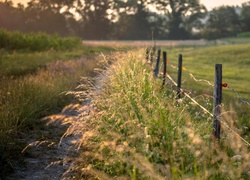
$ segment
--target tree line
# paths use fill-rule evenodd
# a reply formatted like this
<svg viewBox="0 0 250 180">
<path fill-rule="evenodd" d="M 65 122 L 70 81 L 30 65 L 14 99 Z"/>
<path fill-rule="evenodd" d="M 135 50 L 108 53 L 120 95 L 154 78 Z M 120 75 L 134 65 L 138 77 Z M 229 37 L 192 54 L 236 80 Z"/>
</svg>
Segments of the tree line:
<svg viewBox="0 0 250 180">
<path fill-rule="evenodd" d="M 154 38 L 155 39 L 192 39 L 196 38 L 215 39 L 234 36 L 242 32 L 250 32 L 250 2 L 244 3 L 239 7 L 229 6 L 221 6 L 208 11 L 205 6 L 201 4 L 199 0 L 33 0 L 29 1 L 27 5 L 19 4 L 15 5 L 11 0 L 0 1 L 0 27 L 12 31 L 19 31 L 24 33 L 33 32 L 44 32 L 50 34 L 57 34 L 61 36 L 77 36 L 84 39 L 99 40 L 142 40 Z"/>
</svg>

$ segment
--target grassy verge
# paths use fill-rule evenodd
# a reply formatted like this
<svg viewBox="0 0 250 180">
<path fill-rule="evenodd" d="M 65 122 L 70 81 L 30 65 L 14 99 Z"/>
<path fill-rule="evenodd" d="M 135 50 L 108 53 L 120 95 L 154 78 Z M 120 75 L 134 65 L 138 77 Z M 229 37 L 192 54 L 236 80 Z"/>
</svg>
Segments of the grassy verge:
<svg viewBox="0 0 250 180">
<path fill-rule="evenodd" d="M 12 51 L 4 49 L 0 50 L 0 76 L 14 76 L 16 77 L 26 75 L 31 73 L 35 73 L 38 69 L 45 68 L 48 63 L 57 61 L 61 61 L 63 62 L 71 60 L 80 58 L 82 55 L 87 56 L 92 56 L 95 54 L 99 54 L 102 52 L 109 52 L 113 50 L 112 48 L 102 47 L 103 46 L 98 47 L 78 46 L 77 48 L 61 51 L 63 50 L 54 50 L 52 49 L 47 51 L 33 52 L 35 51 L 24 50 Z"/>
<path fill-rule="evenodd" d="M 144 57 L 145 51 L 125 53 L 115 55 L 116 62 L 105 73 L 99 81 L 98 91 L 93 92 L 91 98 L 95 109 L 95 113 L 84 119 L 85 125 L 82 142 L 82 155 L 79 159 L 79 163 L 76 168 L 77 174 L 76 179 L 186 179 L 248 179 L 250 175 L 249 171 L 250 165 L 249 149 L 236 135 L 223 126 L 221 143 L 216 142 L 211 135 L 212 129 L 212 122 L 210 116 L 185 99 L 177 105 L 174 97 L 175 92 L 170 88 L 161 88 L 161 80 L 153 78 L 152 69 L 144 64 Z M 234 130 L 240 132 L 234 125 L 235 120 L 235 116 L 229 113 L 224 113 L 222 119 Z M 209 104 L 207 108 L 212 108 Z"/>
<path fill-rule="evenodd" d="M 89 47 L 79 45 L 66 50 L 59 50 L 52 49 L 41 51 L 33 51 L 29 49 L 20 49 L 16 50 L 4 49 L 0 50 L 0 122 L 0 166 L 1 164 L 0 178 L 4 177 L 7 172 L 12 168 L 13 168 L 10 159 L 18 159 L 23 148 L 27 145 L 25 140 L 30 134 L 33 129 L 44 128 L 39 119 L 47 115 L 60 112 L 62 108 L 74 99 L 72 96 L 66 96 L 65 93 L 70 90 L 74 89 L 79 84 L 80 76 L 89 76 L 93 75 L 93 69 L 98 66 L 98 61 L 96 57 L 102 52 L 109 52 L 113 50 L 112 48 L 100 47 Z"/>
</svg>

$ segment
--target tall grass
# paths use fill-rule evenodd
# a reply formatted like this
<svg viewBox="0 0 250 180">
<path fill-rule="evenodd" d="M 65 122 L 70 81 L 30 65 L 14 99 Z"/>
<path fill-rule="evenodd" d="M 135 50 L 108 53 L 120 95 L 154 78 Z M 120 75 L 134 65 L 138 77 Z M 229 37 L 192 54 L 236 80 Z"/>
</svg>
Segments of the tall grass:
<svg viewBox="0 0 250 180">
<path fill-rule="evenodd" d="M 10 32 L 6 30 L 2 29 L 0 29 L 0 49 L 3 48 L 11 50 L 17 50 L 24 49 L 34 51 L 48 50 L 49 49 L 64 50 L 71 49 L 80 45 L 81 44 L 81 40 L 79 38 L 69 37 L 62 38 L 57 35 L 48 35 L 44 33 L 34 33 L 24 34 L 20 32 Z"/>
<path fill-rule="evenodd" d="M 73 97 L 65 93 L 75 88 L 80 81 L 80 76 L 91 76 L 94 74 L 93 69 L 97 66 L 97 62 L 95 52 L 106 51 L 110 51 L 110 49 L 100 48 L 93 48 L 81 47 L 72 52 L 73 51 L 48 51 L 32 53 L 28 52 L 7 52 L 4 50 L 1 51 L 5 54 L 1 57 L 0 96 L 0 162 L 1 166 L 0 171 L 0 179 L 5 177 L 6 173 L 13 168 L 11 162 L 22 159 L 21 150 L 27 145 L 29 137 L 32 136 L 32 132 L 44 128 L 44 126 L 40 119 L 47 115 L 49 115 L 60 112 L 62 108 L 73 101 L 77 103 L 78 101 Z M 85 53 L 87 57 L 80 57 L 84 55 Z"/>
<path fill-rule="evenodd" d="M 23 134 L 29 133 L 29 129 L 33 129 L 40 124 L 39 119 L 47 115 L 60 111 L 68 103 L 72 100 L 72 96 L 66 96 L 65 92 L 74 88 L 82 75 L 86 75 L 90 73 L 96 65 L 93 57 L 91 60 L 85 59 L 73 60 L 65 62 L 61 62 L 59 61 L 48 64 L 45 69 L 40 69 L 34 74 L 27 75 L 23 77 L 15 78 L 7 77 L 1 78 L 0 83 L 1 88 L 0 95 L 0 143 L 0 147 L 9 149 L 9 148 L 13 149 L 18 148 L 16 141 L 20 133 Z"/>
<path fill-rule="evenodd" d="M 5 174 L 13 168 L 10 162 L 21 159 L 21 151 L 28 143 L 30 136 L 33 137 L 32 132 L 45 128 L 43 123 L 39 120 L 44 116 L 60 112 L 63 107 L 76 100 L 71 96 L 64 93 L 75 88 L 79 82 L 81 76 L 89 75 L 93 75 L 93 70 L 97 65 L 96 56 L 102 52 L 110 52 L 113 48 L 99 47 L 92 47 L 82 46 L 80 39 L 74 38 L 61 38 L 55 35 L 51 36 L 44 34 L 22 34 L 18 32 L 8 32 L 0 29 L 0 121 L 0 179 L 5 177 Z"/>
<path fill-rule="evenodd" d="M 93 106 L 90 115 L 84 118 L 84 125 L 82 143 L 82 154 L 76 167 L 77 175 L 73 178 L 78 179 L 241 179 L 248 179 L 250 175 L 249 171 L 250 165 L 249 151 L 246 146 L 237 136 L 223 127 L 223 135 L 220 143 L 215 141 L 211 135 L 212 129 L 212 124 L 210 116 L 201 112 L 202 118 L 197 118 L 195 111 L 197 110 L 193 104 L 184 100 L 177 105 L 174 98 L 175 94 L 173 90 L 169 89 L 161 89 L 161 81 L 153 77 L 151 68 L 144 63 L 144 50 L 132 52 L 126 54 L 120 53 L 115 56 L 116 62 L 102 74 L 101 74 L 97 84 L 96 89 L 90 96 Z M 233 123 L 233 116 L 224 117 L 231 126 Z M 107 61 L 111 57 L 106 57 Z"/>
</svg>

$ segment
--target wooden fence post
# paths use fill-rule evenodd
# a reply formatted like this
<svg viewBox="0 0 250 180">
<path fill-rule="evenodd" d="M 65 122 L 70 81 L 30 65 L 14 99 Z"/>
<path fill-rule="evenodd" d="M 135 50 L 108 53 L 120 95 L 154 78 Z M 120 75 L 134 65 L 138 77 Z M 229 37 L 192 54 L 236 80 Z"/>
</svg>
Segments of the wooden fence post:
<svg viewBox="0 0 250 180">
<path fill-rule="evenodd" d="M 151 67 L 153 63 L 153 57 L 154 55 L 152 51 L 150 53 L 150 63 Z"/>
<path fill-rule="evenodd" d="M 180 93 L 181 85 L 182 71 L 182 54 L 179 54 L 178 68 L 178 72 L 177 87 L 177 99 L 180 99 L 181 97 L 181 91 Z"/>
<path fill-rule="evenodd" d="M 213 116 L 213 120 L 214 118 L 213 125 L 213 133 L 215 137 L 219 140 L 220 138 L 220 130 L 221 126 L 220 122 L 219 117 L 221 113 L 221 109 L 222 95 L 222 64 L 216 64 L 215 67 L 215 73 L 214 90 L 214 99 Z"/>
<path fill-rule="evenodd" d="M 156 65 L 154 70 L 154 74 L 156 78 L 157 77 L 159 72 L 159 67 L 160 59 L 161 51 L 159 48 L 158 52 Z"/>
<path fill-rule="evenodd" d="M 146 57 L 146 62 L 150 61 L 149 60 L 149 51 L 147 47 L 146 50 L 146 55 L 145 59 Z"/>
<path fill-rule="evenodd" d="M 162 87 L 164 87 L 166 79 L 167 67 L 167 54 L 164 50 L 163 55 L 163 63 L 164 67 L 163 72 L 163 80 Z"/>
<path fill-rule="evenodd" d="M 153 47 L 150 52 L 150 65 L 152 66 L 153 63 L 154 57 L 155 52 L 154 47 Z"/>
</svg>

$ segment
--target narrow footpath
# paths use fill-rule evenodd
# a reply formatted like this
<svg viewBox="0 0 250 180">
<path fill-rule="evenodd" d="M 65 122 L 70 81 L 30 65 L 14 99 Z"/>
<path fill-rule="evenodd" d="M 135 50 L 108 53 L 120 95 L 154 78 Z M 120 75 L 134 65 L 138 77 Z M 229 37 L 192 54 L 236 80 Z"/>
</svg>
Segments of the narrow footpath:
<svg viewBox="0 0 250 180">
<path fill-rule="evenodd" d="M 73 165 L 74 161 L 78 154 L 79 148 L 79 144 L 81 137 L 81 129 L 84 123 L 79 122 L 84 120 L 84 117 L 88 116 L 89 112 L 89 106 L 87 105 L 83 106 L 79 104 L 72 104 L 65 107 L 60 114 L 51 115 L 42 119 L 46 124 L 47 127 L 43 130 L 38 132 L 34 132 L 34 137 L 37 137 L 37 134 L 40 133 L 41 140 L 34 138 L 29 140 L 29 145 L 22 152 L 28 154 L 22 167 L 18 167 L 12 175 L 7 178 L 9 180 L 51 180 L 72 179 L 73 173 L 71 170 L 71 166 Z M 74 125 L 74 129 L 70 128 Z"/>
</svg>

